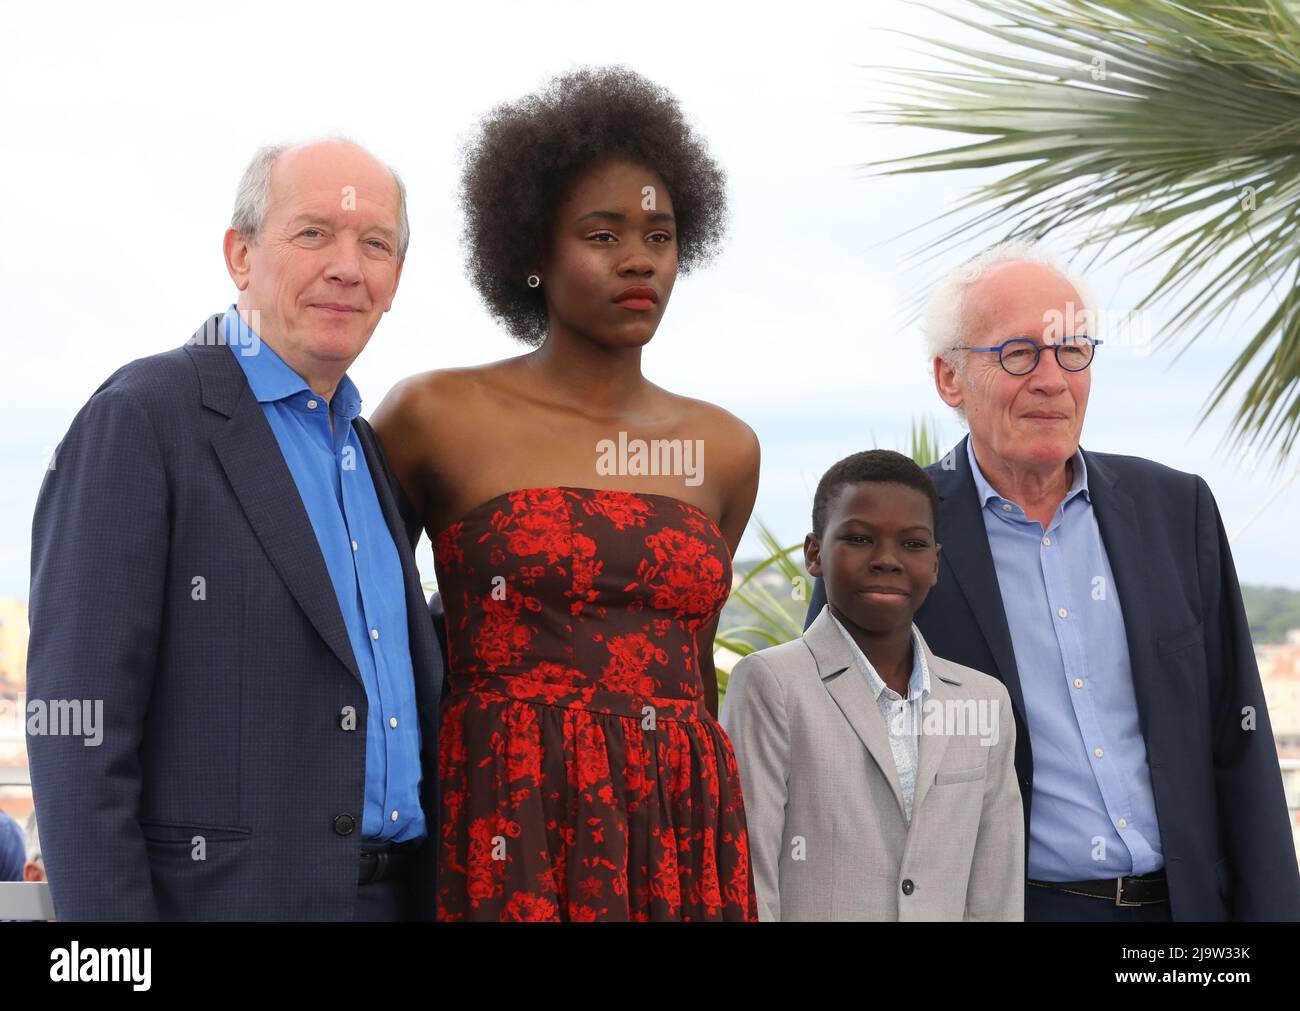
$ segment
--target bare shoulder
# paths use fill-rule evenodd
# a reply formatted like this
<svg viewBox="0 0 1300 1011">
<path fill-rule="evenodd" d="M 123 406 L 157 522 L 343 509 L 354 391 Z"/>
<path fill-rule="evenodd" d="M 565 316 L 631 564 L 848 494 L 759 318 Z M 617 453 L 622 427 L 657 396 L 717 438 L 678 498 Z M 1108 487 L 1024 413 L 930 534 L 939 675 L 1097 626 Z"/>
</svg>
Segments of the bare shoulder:
<svg viewBox="0 0 1300 1011">
<path fill-rule="evenodd" d="M 376 429 L 442 424 L 455 417 L 461 417 L 495 388 L 505 362 L 493 362 L 480 365 L 430 370 L 409 376 L 396 383 L 375 411 L 372 422 Z"/>
<path fill-rule="evenodd" d="M 714 463 L 726 465 L 735 480 L 741 480 L 757 472 L 760 455 L 759 441 L 751 427 L 740 418 L 723 408 L 710 402 L 668 393 L 682 419 L 680 430 L 685 437 L 703 439 L 708 453 L 711 449 Z"/>
</svg>

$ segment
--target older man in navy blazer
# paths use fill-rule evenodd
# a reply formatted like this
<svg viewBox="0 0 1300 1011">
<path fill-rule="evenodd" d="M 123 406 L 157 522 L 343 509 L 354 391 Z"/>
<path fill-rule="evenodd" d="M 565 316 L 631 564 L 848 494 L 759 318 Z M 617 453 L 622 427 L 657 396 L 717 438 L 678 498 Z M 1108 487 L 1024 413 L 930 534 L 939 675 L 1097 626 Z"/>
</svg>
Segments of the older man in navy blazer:
<svg viewBox="0 0 1300 1011">
<path fill-rule="evenodd" d="M 936 654 L 999 677 L 1007 687 L 1017 721 L 1016 761 L 1027 824 L 1027 920 L 1292 920 L 1300 918 L 1300 882 L 1277 758 L 1231 554 L 1214 500 L 1204 480 L 1139 458 L 1084 452 L 1079 446 L 1097 343 L 1086 329 L 1096 314 L 1084 284 L 1029 245 L 995 247 L 941 280 L 932 291 L 924 320 L 939 396 L 965 416 L 971 435 L 929 470 L 941 495 L 938 536 L 943 545 L 940 578 L 914 620 Z M 819 580 L 808 613 L 811 621 L 826 600 Z"/>
<path fill-rule="evenodd" d="M 37 504 L 33 537 L 28 699 L 52 712 L 103 712 L 94 743 L 68 723 L 29 737 L 32 782 L 56 916 L 68 919 L 431 919 L 434 847 L 422 843 L 436 829 L 436 730 L 443 666 L 390 473 L 346 373 L 393 302 L 408 241 L 404 188 L 395 173 L 349 141 L 329 140 L 260 150 L 243 177 L 224 251 L 239 303 L 207 321 L 184 347 L 127 364 L 104 383 L 77 416 L 54 457 Z"/>
</svg>

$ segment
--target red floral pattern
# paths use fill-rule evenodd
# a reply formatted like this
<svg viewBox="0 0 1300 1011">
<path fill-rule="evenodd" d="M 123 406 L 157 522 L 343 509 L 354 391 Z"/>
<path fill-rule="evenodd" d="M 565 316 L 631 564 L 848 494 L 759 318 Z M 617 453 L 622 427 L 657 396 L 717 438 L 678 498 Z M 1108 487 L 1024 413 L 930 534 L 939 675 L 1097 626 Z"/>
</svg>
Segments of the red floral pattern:
<svg viewBox="0 0 1300 1011">
<path fill-rule="evenodd" d="M 440 748 L 441 809 L 437 915 L 446 920 L 756 920 L 757 913 L 738 769 L 727 735 L 703 705 L 694 634 L 720 611 L 731 587 L 728 545 L 706 513 L 673 497 L 571 487 L 517 489 L 484 503 L 434 538 L 435 567 L 444 601 L 452 693 L 443 708 Z"/>
</svg>

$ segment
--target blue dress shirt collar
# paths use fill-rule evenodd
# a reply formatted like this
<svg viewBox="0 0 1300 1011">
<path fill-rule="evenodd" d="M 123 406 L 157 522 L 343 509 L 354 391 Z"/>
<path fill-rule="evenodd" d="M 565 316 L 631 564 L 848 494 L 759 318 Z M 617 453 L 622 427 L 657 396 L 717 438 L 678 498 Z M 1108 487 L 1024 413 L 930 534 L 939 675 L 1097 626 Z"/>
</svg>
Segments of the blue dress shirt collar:
<svg viewBox="0 0 1300 1011">
<path fill-rule="evenodd" d="M 257 347 L 257 353 L 239 356 L 251 388 L 259 403 L 271 403 L 294 398 L 293 405 L 306 409 L 307 401 L 320 397 L 259 335 L 254 335 L 232 303 L 222 322 L 227 328 L 227 343 L 233 348 Z M 358 390 L 346 373 L 341 379 L 330 402 L 334 417 L 349 423 L 360 414 L 361 400 Z"/>
<path fill-rule="evenodd" d="M 999 502 L 1009 501 L 999 494 L 988 482 L 979 466 L 973 448 L 973 439 L 967 438 L 967 454 L 979 501 L 982 508 L 988 505 L 990 501 Z M 1080 449 L 1077 446 L 1072 459 L 1072 483 L 1061 504 L 1062 508 L 1078 494 L 1083 494 L 1087 501 L 1091 503 L 1091 496 L 1088 484 L 1086 464 Z"/>
</svg>

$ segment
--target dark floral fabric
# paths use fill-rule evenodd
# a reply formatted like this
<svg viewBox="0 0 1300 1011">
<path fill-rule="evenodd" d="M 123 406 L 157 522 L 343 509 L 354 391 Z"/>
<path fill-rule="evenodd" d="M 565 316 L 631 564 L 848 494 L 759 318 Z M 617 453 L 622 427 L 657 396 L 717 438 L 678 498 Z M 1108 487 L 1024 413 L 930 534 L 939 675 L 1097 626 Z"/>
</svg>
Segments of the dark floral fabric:
<svg viewBox="0 0 1300 1011">
<path fill-rule="evenodd" d="M 722 535 L 706 513 L 673 497 L 571 487 L 513 490 L 484 503 L 433 538 L 436 574 L 445 609 L 451 695 L 443 705 L 440 741 L 441 812 L 437 915 L 444 920 L 757 920 L 739 773 L 731 743 L 703 703 L 694 633 L 721 610 L 731 586 L 730 556 Z"/>
</svg>

